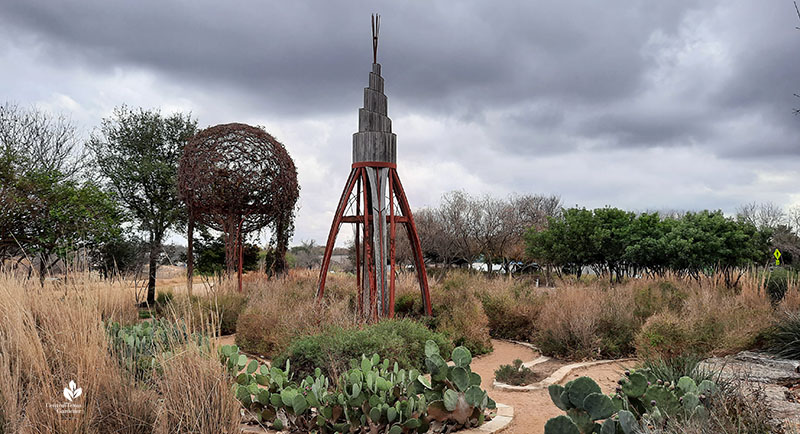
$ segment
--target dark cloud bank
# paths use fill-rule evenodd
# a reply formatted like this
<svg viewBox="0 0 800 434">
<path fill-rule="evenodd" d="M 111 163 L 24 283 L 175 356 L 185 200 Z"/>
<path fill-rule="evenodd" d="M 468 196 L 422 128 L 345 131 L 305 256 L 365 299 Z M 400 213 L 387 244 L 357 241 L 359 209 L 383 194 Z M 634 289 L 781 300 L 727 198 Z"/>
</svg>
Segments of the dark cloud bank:
<svg viewBox="0 0 800 434">
<path fill-rule="evenodd" d="M 323 239 L 347 169 L 350 142 L 371 58 L 368 13 L 378 10 L 384 18 L 379 53 L 400 148 L 401 165 L 413 204 L 434 205 L 441 193 L 455 187 L 498 194 L 534 192 L 562 194 L 566 203 L 598 207 L 607 204 L 629 208 L 722 208 L 728 212 L 745 201 L 770 200 L 785 206 L 800 203 L 800 120 L 791 109 L 800 105 L 798 76 L 800 25 L 791 2 L 714 1 L 526 2 L 371 2 L 49 1 L 1 2 L 0 8 L 0 59 L 15 63 L 15 75 L 0 74 L 9 97 L 26 104 L 47 103 L 47 95 L 67 95 L 79 113 L 103 113 L 126 101 L 96 96 L 111 90 L 120 71 L 142 71 L 152 77 L 152 89 L 142 89 L 143 102 L 155 107 L 188 107 L 206 124 L 238 120 L 261 123 L 278 130 L 300 167 L 303 188 L 297 237 Z M 95 76 L 100 84 L 80 87 Z"/>
</svg>

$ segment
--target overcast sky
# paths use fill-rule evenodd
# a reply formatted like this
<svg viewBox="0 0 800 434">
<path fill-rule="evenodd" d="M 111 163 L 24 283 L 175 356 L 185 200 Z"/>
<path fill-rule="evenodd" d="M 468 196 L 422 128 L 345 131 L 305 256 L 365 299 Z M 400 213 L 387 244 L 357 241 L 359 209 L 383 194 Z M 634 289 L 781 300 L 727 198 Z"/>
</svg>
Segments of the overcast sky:
<svg viewBox="0 0 800 434">
<path fill-rule="evenodd" d="M 560 194 L 566 205 L 597 207 L 607 205 L 630 209 L 720 209 L 729 213 L 748 201 L 771 201 L 784 207 L 800 203 L 800 119 L 792 110 L 800 107 L 798 71 L 800 64 L 800 21 L 790 0 L 661 1 L 393 1 L 135 1 L 13 0 L 0 2 L 0 99 L 69 114 L 86 135 L 119 104 L 193 113 L 202 127 L 233 121 L 261 125 L 286 145 L 298 168 L 301 191 L 294 241 L 314 239 L 323 244 L 351 162 L 351 145 L 372 59 L 369 14 L 376 11 L 383 15 L 379 53 L 394 131 L 398 136 L 398 169 L 413 208 L 437 205 L 442 194 L 453 189 L 504 196 L 513 193 Z"/>
</svg>

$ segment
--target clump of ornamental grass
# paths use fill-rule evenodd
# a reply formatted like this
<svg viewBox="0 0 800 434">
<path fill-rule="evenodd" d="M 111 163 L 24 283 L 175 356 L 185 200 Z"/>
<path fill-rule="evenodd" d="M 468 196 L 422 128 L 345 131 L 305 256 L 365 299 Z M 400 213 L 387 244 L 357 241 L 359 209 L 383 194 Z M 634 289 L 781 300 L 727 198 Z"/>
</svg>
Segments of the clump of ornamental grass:
<svg viewBox="0 0 800 434">
<path fill-rule="evenodd" d="M 522 360 L 516 358 L 511 365 L 501 365 L 495 372 L 495 377 L 498 382 L 516 386 L 524 386 L 539 381 L 542 376 L 533 371 L 529 368 L 524 366 Z"/>
</svg>

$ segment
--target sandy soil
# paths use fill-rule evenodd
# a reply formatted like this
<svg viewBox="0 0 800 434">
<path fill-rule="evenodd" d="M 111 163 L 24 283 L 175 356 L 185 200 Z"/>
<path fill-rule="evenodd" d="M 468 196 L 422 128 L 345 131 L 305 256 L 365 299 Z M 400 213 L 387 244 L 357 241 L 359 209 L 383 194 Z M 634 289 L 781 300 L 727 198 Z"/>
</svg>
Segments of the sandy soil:
<svg viewBox="0 0 800 434">
<path fill-rule="evenodd" d="M 235 334 L 231 334 L 233 335 L 228 335 L 219 337 L 215 339 L 215 343 L 220 346 L 231 345 L 235 344 Z"/>
<path fill-rule="evenodd" d="M 502 341 L 493 340 L 494 352 L 488 355 L 477 357 L 473 360 L 472 370 L 482 376 L 482 387 L 488 390 L 490 397 L 496 401 L 514 407 L 514 417 L 512 423 L 503 433 L 524 434 L 540 434 L 544 432 L 544 426 L 548 419 L 563 414 L 552 402 L 546 389 L 532 392 L 505 392 L 492 389 L 492 384 L 495 370 L 502 364 L 510 364 L 518 358 L 528 362 L 535 359 L 540 355 L 526 347 Z M 596 380 L 605 393 L 609 393 L 615 389 L 616 383 L 625 368 L 631 366 L 632 362 L 620 364 L 603 365 L 578 369 L 565 378 L 562 383 L 584 375 L 589 376 Z M 548 362 L 551 374 L 560 364 Z"/>
</svg>

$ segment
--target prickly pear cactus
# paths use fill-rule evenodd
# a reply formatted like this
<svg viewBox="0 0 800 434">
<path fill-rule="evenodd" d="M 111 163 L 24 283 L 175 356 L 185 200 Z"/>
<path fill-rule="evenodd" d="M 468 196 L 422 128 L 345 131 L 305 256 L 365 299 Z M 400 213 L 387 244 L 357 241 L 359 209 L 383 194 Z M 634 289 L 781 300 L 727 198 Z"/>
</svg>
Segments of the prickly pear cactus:
<svg viewBox="0 0 800 434">
<path fill-rule="evenodd" d="M 691 377 L 682 377 L 674 384 L 658 378 L 648 369 L 625 371 L 625 376 L 619 380 L 619 386 L 613 399 L 617 408 L 629 410 L 647 424 L 654 426 L 662 426 L 670 419 L 684 420 L 692 418 L 708 418 L 707 404 L 716 390 L 716 384 L 708 380 L 703 380 L 699 386 Z"/>
<path fill-rule="evenodd" d="M 108 335 L 111 351 L 124 369 L 133 376 L 134 380 L 150 383 L 158 376 L 162 374 L 163 370 L 159 363 L 159 359 L 168 358 L 180 347 L 188 345 L 197 345 L 202 351 L 210 351 L 210 346 L 208 338 L 198 333 L 189 333 L 185 324 L 181 321 L 172 322 L 162 318 L 157 320 L 139 323 L 134 325 L 123 326 L 115 322 L 106 324 L 106 331 Z"/>
<path fill-rule="evenodd" d="M 447 427 L 465 428 L 479 426 L 484 422 L 486 409 L 494 409 L 496 405 L 485 390 L 480 388 L 481 379 L 479 375 L 471 371 L 470 366 L 472 358 L 471 353 L 464 347 L 458 347 L 453 350 L 451 356 L 454 366 L 449 366 L 441 356 L 437 345 L 432 341 L 427 341 L 425 348 L 426 359 L 424 364 L 430 373 L 430 380 L 423 376 L 418 377 L 415 386 L 415 391 L 420 392 L 430 403 L 427 408 L 427 419 L 433 430 L 437 432 Z"/>
<path fill-rule="evenodd" d="M 644 425 L 652 427 L 663 427 L 669 419 L 683 420 L 708 417 L 707 403 L 716 390 L 716 386 L 712 381 L 704 380 L 699 385 L 690 377 L 681 377 L 675 384 L 656 378 L 652 372 L 646 369 L 626 371 L 624 377 L 619 380 L 616 393 L 610 396 L 602 394 L 598 385 L 590 377 L 581 377 L 563 385 L 552 385 L 547 389 L 554 404 L 567 414 L 549 420 L 545 426 L 545 434 L 586 434 L 590 433 L 611 434 L 632 434 L 641 432 Z"/>
<path fill-rule="evenodd" d="M 567 414 L 549 420 L 545 426 L 545 434 L 571 433 L 576 434 L 585 434 L 598 432 L 612 434 L 633 432 L 633 427 L 628 427 L 630 431 L 624 431 L 623 424 L 611 418 L 619 411 L 612 398 L 602 393 L 600 388 L 595 381 L 588 377 L 581 377 L 567 383 L 563 386 L 555 384 L 548 387 L 548 391 L 553 403 Z"/>
<path fill-rule="evenodd" d="M 235 378 L 234 395 L 258 422 L 267 424 L 276 429 L 288 429 L 305 432 L 389 433 L 394 434 L 430 432 L 449 432 L 457 428 L 480 425 L 484 420 L 484 411 L 495 404 L 479 386 L 481 378 L 470 371 L 471 354 L 465 348 L 459 347 L 450 354 L 455 366 L 450 367 L 441 356 L 435 343 L 429 340 L 426 344 L 426 365 L 431 374 L 430 378 L 413 369 L 407 371 L 386 359 L 381 360 L 377 354 L 370 357 L 364 356 L 352 362 L 353 368 L 342 374 L 335 385 L 317 369 L 314 376 L 309 376 L 298 382 L 290 374 L 289 360 L 283 370 L 276 367 L 269 368 L 240 354 L 237 346 L 223 346 L 220 350 L 221 361 Z"/>
</svg>

